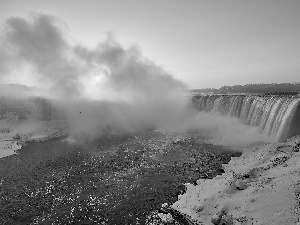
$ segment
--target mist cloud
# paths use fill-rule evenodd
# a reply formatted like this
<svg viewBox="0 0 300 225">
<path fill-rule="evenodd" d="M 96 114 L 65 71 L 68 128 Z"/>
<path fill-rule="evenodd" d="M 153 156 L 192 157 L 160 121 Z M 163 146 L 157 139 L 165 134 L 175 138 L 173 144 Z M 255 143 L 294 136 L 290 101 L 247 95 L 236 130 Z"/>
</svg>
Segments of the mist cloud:
<svg viewBox="0 0 300 225">
<path fill-rule="evenodd" d="M 65 39 L 62 32 L 57 25 L 58 22 L 55 18 L 48 15 L 42 15 L 36 14 L 31 16 L 31 20 L 17 17 L 13 17 L 6 20 L 5 28 L 5 32 L 1 49 L 8 56 L 9 60 L 4 66 L 7 72 L 10 69 L 17 72 L 13 76 L 20 76 L 21 79 L 25 71 L 19 70 L 21 64 L 32 69 L 29 71 L 30 75 L 27 80 L 37 82 L 38 85 L 46 86 L 56 90 L 59 95 L 70 97 L 80 95 L 81 86 L 78 80 L 83 68 L 78 67 L 74 61 L 70 58 L 72 48 Z"/>
<path fill-rule="evenodd" d="M 160 67 L 144 57 L 143 57 L 137 46 L 126 49 L 119 44 L 110 34 L 107 39 L 99 43 L 95 49 L 89 49 L 81 45 L 72 45 L 68 42 L 59 26 L 59 20 L 51 16 L 47 15 L 33 14 L 30 19 L 17 17 L 13 17 L 6 20 L 5 28 L 2 42 L 0 59 L 7 59 L 2 61 L 1 67 L 3 71 L 7 71 L 18 64 L 28 64 L 32 69 L 31 77 L 41 85 L 47 85 L 53 89 L 62 96 L 75 97 L 82 97 L 85 93 L 84 87 L 85 79 L 92 80 L 96 78 L 105 80 L 101 85 L 119 92 L 129 92 L 134 89 L 134 94 L 149 95 L 167 94 L 170 90 L 186 88 L 184 83 L 175 79 Z M 19 71 L 18 76 L 22 76 L 22 71 Z M 2 76 L 8 76 L 2 72 Z"/>
<path fill-rule="evenodd" d="M 181 124 L 182 128 L 177 128 L 184 130 L 195 129 L 204 136 L 208 137 L 213 143 L 230 146 L 244 146 L 253 142 L 259 141 L 270 142 L 274 141 L 269 137 L 264 136 L 258 132 L 257 127 L 250 126 L 242 123 L 240 119 L 233 117 L 225 116 L 218 112 L 204 112 L 202 111 L 194 114 L 183 123 Z M 239 149 L 242 150 L 243 148 Z"/>
<path fill-rule="evenodd" d="M 143 56 L 138 46 L 124 47 L 110 34 L 93 49 L 77 44 L 71 44 L 61 27 L 59 20 L 49 15 L 34 14 L 29 18 L 12 17 L 6 20 L 5 27 L 1 36 L 0 56 L 2 60 L 0 65 L 1 81 L 17 80 L 44 87 L 49 98 L 55 98 L 57 105 L 69 121 L 73 131 L 98 132 L 108 129 L 120 131 L 132 131 L 174 122 L 186 108 L 186 103 L 182 91 L 187 88 L 184 83 L 174 78 L 162 68 Z"/>
<path fill-rule="evenodd" d="M 48 15 L 34 14 L 29 18 L 14 17 L 7 19 L 0 38 L 0 78 L 1 82 L 17 81 L 24 84 L 38 86 L 39 94 L 43 94 L 52 99 L 53 105 L 61 116 L 56 119 L 64 119 L 68 122 L 71 135 L 75 136 L 85 133 L 96 137 L 107 131 L 117 133 L 135 132 L 149 128 L 159 128 L 171 130 L 180 130 L 197 129 L 205 135 L 212 135 L 220 144 L 244 144 L 248 142 L 263 139 L 254 128 L 242 124 L 236 119 L 223 117 L 219 115 L 199 113 L 195 110 L 188 109 L 188 99 L 184 92 L 187 87 L 182 81 L 176 79 L 160 66 L 143 56 L 138 46 L 124 47 L 110 34 L 93 49 L 79 44 L 71 44 L 58 19 Z"/>
</svg>

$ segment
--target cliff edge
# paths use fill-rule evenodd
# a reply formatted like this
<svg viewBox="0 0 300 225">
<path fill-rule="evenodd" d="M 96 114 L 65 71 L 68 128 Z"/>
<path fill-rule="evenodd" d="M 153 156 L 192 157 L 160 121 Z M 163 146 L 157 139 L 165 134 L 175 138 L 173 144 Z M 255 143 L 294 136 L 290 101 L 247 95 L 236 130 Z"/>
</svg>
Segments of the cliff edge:
<svg viewBox="0 0 300 225">
<path fill-rule="evenodd" d="M 286 143 L 275 143 L 270 144 L 262 143 L 255 143 L 249 146 L 245 149 L 240 157 L 234 158 L 228 164 L 223 166 L 225 173 L 212 179 L 201 179 L 197 181 L 197 185 L 187 184 L 187 189 L 186 193 L 178 197 L 178 201 L 173 204 L 171 208 L 175 209 L 188 216 L 199 224 L 239 224 L 243 225 L 250 224 L 273 224 L 299 224 L 300 178 L 300 155 L 299 151 L 300 141 L 300 136 L 289 139 Z"/>
</svg>

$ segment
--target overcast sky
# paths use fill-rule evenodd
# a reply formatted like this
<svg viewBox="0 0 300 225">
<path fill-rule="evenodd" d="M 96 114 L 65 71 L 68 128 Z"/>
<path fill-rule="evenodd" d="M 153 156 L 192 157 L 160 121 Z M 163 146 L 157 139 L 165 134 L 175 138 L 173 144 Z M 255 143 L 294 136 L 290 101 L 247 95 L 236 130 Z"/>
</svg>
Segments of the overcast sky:
<svg viewBox="0 0 300 225">
<path fill-rule="evenodd" d="M 300 0 L 221 0 L 217 1 L 211 0 L 148 0 L 56 0 L 47 1 L 39 0 L 0 0 L 0 19 L 2 25 L 7 18 L 14 16 L 27 17 L 30 12 L 50 14 L 60 19 L 72 41 L 92 47 L 105 38 L 106 32 L 113 32 L 119 42 L 126 46 L 139 45 L 144 55 L 158 64 L 178 78 L 184 81 L 192 88 L 214 87 L 218 88 L 224 85 L 230 85 L 251 83 L 300 82 Z"/>
</svg>

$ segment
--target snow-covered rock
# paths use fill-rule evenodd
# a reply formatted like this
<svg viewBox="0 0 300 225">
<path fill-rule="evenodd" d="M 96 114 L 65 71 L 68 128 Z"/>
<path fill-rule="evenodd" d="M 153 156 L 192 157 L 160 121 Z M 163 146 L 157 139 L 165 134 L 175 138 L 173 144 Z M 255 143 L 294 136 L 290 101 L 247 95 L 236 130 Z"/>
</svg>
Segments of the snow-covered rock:
<svg viewBox="0 0 300 225">
<path fill-rule="evenodd" d="M 298 207 L 299 209 L 299 202 L 300 184 L 299 164 L 300 158 L 299 152 L 292 151 L 295 140 L 288 141 L 290 142 L 276 144 L 254 143 L 244 150 L 242 155 L 237 158 L 232 158 L 228 165 L 223 165 L 225 173 L 212 179 L 199 179 L 196 186 L 189 185 L 185 194 L 178 196 L 178 201 L 172 205 L 173 208 L 189 216 L 201 224 L 245 224 L 270 224 L 274 225 L 278 224 L 297 224 L 299 217 Z"/>
</svg>

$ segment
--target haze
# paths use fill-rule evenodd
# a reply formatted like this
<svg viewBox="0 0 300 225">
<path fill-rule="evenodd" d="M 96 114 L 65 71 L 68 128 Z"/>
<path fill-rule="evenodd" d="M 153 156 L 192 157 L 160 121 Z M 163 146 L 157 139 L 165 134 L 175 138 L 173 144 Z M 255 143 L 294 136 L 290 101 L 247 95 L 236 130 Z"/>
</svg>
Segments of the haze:
<svg viewBox="0 0 300 225">
<path fill-rule="evenodd" d="M 292 22 L 281 31 L 277 22 L 273 27 L 270 23 L 263 24 L 268 19 L 260 10 L 268 6 L 266 1 L 262 6 L 258 2 L 249 5 L 246 11 L 246 3 L 231 2 L 225 5 L 205 2 L 196 3 L 168 2 L 159 3 L 154 1 L 154 6 L 144 2 L 132 2 L 127 4 L 119 2 L 89 1 L 88 4 L 81 1 L 45 2 L 31 1 L 18 3 L 14 1 L 9 2 L 3 1 L 1 18 L 2 22 L 0 41 L 0 83 L 13 83 L 31 86 L 34 94 L 46 96 L 52 99 L 53 103 L 62 113 L 69 124 L 71 136 L 76 136 L 85 133 L 98 137 L 102 132 L 135 132 L 146 129 L 188 130 L 193 129 L 204 130 L 224 144 L 242 144 L 249 141 L 249 133 L 256 140 L 263 140 L 262 136 L 252 127 L 247 126 L 232 118 L 222 117 L 218 114 L 209 115 L 198 113 L 188 107 L 189 103 L 186 94 L 186 89 L 190 87 L 212 87 L 218 85 L 255 82 L 259 83 L 264 82 L 297 81 L 296 77 L 299 67 L 299 46 L 295 38 L 299 35 L 298 30 L 294 29 L 298 21 L 292 20 L 297 15 L 292 13 L 298 5 L 294 1 L 295 7 L 286 7 L 287 18 L 281 24 Z M 279 3 L 270 16 L 276 21 L 274 13 L 286 6 Z M 249 12 L 260 9 L 250 21 Z"/>
<path fill-rule="evenodd" d="M 196 0 L 188 1 L 159 0 L 147 1 L 117 1 L 91 0 L 87 1 L 71 0 L 60 1 L 60 0 L 47 1 L 29 0 L 25 1 L 9 0 L 2 0 L 0 4 L 0 19 L 2 23 L 9 17 L 14 16 L 27 17 L 30 12 L 49 14 L 60 19 L 71 35 L 72 42 L 78 42 L 90 47 L 95 47 L 99 41 L 104 39 L 106 32 L 113 32 L 119 41 L 127 47 L 138 44 L 143 54 L 179 79 L 187 83 L 190 88 L 220 87 L 226 85 L 253 83 L 297 82 L 300 70 L 300 0 L 263 0 L 241 1 L 233 0 L 211 1 Z"/>
</svg>

